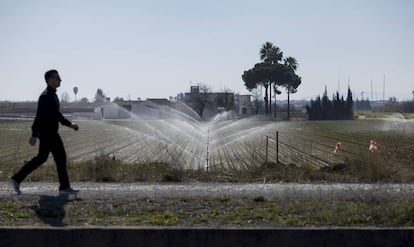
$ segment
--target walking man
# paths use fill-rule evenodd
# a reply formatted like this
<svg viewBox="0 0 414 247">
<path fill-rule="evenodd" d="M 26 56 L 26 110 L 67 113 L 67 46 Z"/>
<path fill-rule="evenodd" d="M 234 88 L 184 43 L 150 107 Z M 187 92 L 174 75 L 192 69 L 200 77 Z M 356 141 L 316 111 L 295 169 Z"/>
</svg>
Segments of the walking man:
<svg viewBox="0 0 414 247">
<path fill-rule="evenodd" d="M 71 188 L 67 171 L 67 165 L 66 154 L 63 143 L 59 134 L 58 135 L 59 122 L 64 125 L 77 131 L 79 128 L 77 124 L 71 122 L 61 114 L 59 100 L 56 94 L 56 89 L 61 85 L 61 79 L 57 70 L 50 70 L 45 73 L 44 77 L 47 84 L 47 87 L 43 93 L 39 97 L 36 116 L 32 125 L 32 135 L 29 141 L 30 146 L 35 146 L 37 138 L 39 138 L 39 151 L 36 157 L 35 157 L 28 162 L 15 174 L 10 179 L 10 183 L 17 194 L 21 194 L 20 187 L 20 183 L 33 171 L 46 162 L 50 152 L 52 153 L 56 164 L 59 182 L 60 183 L 59 190 L 60 193 L 73 194 L 80 191 Z"/>
</svg>

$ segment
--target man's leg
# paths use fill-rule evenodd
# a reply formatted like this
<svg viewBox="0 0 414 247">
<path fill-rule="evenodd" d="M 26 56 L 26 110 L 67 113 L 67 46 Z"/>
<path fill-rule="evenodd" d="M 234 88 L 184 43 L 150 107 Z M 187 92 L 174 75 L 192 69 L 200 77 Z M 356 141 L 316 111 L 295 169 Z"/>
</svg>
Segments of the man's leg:
<svg viewBox="0 0 414 247">
<path fill-rule="evenodd" d="M 68 175 L 67 170 L 67 159 L 66 154 L 63 143 L 58 133 L 54 138 L 54 145 L 51 146 L 51 151 L 53 155 L 56 164 L 59 182 L 60 184 L 59 190 L 64 190 L 70 188 L 70 184 Z"/>
<path fill-rule="evenodd" d="M 19 184 L 33 171 L 36 169 L 45 162 L 46 162 L 49 154 L 49 140 L 40 138 L 39 149 L 38 155 L 24 165 L 17 173 L 12 176 L 12 179 Z"/>
</svg>

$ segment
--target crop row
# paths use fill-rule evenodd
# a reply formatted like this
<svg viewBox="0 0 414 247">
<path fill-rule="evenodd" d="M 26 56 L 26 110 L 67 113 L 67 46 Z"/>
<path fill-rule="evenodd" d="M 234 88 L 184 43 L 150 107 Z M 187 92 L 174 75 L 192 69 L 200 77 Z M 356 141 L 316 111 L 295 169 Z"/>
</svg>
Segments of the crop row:
<svg viewBox="0 0 414 247">
<path fill-rule="evenodd" d="M 243 168 L 252 165 L 279 160 L 281 162 L 287 164 L 305 165 L 317 168 L 343 162 L 346 157 L 354 156 L 368 151 L 369 140 L 373 139 L 377 141 L 379 147 L 378 152 L 395 153 L 398 145 L 404 146 L 406 150 L 414 150 L 414 126 L 412 122 L 368 121 L 277 122 L 257 119 L 244 119 L 233 121 L 209 122 L 211 123 L 173 120 L 109 121 L 79 121 L 80 129 L 77 133 L 70 129 L 62 127 L 60 132 L 65 144 L 69 161 L 74 162 L 94 159 L 102 154 L 111 155 L 117 159 L 130 163 L 166 162 L 182 168 L 205 168 L 207 164 L 211 167 Z M 37 148 L 30 147 L 27 141 L 30 136 L 30 122 L 24 121 L 0 121 L 0 163 L 20 164 L 37 153 Z M 341 142 L 341 147 L 336 154 L 333 151 L 337 142 Z M 276 132 L 278 132 L 278 153 L 276 149 Z"/>
</svg>

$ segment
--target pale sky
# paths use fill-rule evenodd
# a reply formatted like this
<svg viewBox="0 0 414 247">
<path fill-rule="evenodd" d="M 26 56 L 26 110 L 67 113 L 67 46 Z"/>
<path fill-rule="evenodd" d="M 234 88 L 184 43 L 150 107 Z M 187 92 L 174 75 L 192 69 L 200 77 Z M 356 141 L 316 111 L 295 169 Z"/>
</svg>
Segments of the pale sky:
<svg viewBox="0 0 414 247">
<path fill-rule="evenodd" d="M 167 98 L 181 92 L 188 92 L 190 85 L 201 83 L 212 86 L 213 91 L 231 90 L 236 93 L 248 94 L 240 75 L 260 61 L 259 51 L 264 42 L 269 41 L 280 48 L 286 56 L 295 57 L 299 64 L 298 74 L 302 77 L 302 83 L 292 99 L 311 99 L 322 93 L 326 84 L 330 95 L 339 89 L 345 96 L 349 80 L 352 91 L 359 96 L 364 92 L 364 98 L 374 96 L 374 100 L 383 98 L 383 84 L 385 75 L 385 99 L 395 96 L 399 100 L 413 99 L 414 76 L 414 0 L 295 0 L 291 1 L 265 0 L 217 0 L 133 1 L 73 0 L 69 1 L 45 0 L 0 0 L 0 100 L 21 101 L 36 100 L 45 87 L 43 76 L 46 70 L 56 69 L 60 72 L 63 82 L 57 93 L 68 92 L 74 101 L 73 87 L 79 87 L 77 99 L 85 97 L 92 101 L 98 87 L 110 98 L 121 97 L 126 99 Z M 278 99 L 286 99 L 284 89 Z M 371 95 L 371 80 L 374 89 Z"/>
</svg>

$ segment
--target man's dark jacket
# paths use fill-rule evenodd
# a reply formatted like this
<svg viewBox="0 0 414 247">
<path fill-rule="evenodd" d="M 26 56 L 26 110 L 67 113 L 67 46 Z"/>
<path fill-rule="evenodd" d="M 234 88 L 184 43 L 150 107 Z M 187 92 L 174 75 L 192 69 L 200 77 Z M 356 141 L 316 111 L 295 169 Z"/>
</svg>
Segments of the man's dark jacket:
<svg viewBox="0 0 414 247">
<path fill-rule="evenodd" d="M 32 136 L 35 137 L 49 136 L 57 133 L 59 128 L 59 122 L 63 125 L 67 126 L 71 126 L 71 122 L 64 117 L 60 111 L 60 107 L 59 100 L 56 94 L 56 90 L 48 86 L 46 90 L 43 92 L 39 98 L 36 116 L 32 126 Z"/>
</svg>

